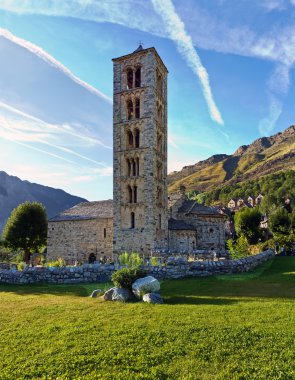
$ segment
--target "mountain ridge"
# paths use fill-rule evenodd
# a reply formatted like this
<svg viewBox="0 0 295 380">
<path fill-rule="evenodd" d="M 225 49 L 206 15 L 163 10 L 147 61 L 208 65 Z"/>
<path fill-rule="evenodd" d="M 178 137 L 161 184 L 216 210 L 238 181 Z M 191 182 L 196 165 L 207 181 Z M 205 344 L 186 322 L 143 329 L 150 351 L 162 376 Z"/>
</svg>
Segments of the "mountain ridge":
<svg viewBox="0 0 295 380">
<path fill-rule="evenodd" d="M 61 189 L 58 189 L 30 182 L 26 180 L 22 180 L 16 176 L 10 175 L 4 171 L 0 171 L 0 231 L 1 233 L 12 210 L 20 204 L 26 201 L 35 202 L 41 202 L 46 208 L 48 219 L 56 215 L 62 211 L 79 203 L 87 201 L 86 199 L 76 196 L 70 194 Z"/>
<path fill-rule="evenodd" d="M 241 182 L 251 178 L 255 178 L 285 170 L 295 170 L 295 125 L 292 125 L 283 131 L 268 137 L 262 137 L 255 140 L 250 145 L 241 145 L 232 155 L 222 154 L 214 155 L 205 160 L 196 163 L 192 165 L 183 167 L 182 170 L 173 172 L 168 175 L 168 192 L 177 191 L 180 186 L 185 186 L 188 191 L 195 190 L 204 191 L 211 190 L 220 185 Z"/>
</svg>

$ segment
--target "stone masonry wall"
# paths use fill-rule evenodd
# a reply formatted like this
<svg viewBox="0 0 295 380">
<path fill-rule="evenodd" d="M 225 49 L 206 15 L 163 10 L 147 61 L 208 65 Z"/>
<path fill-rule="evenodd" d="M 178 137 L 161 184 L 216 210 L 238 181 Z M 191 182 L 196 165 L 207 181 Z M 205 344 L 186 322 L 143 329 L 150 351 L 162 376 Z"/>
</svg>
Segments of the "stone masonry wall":
<svg viewBox="0 0 295 380">
<path fill-rule="evenodd" d="M 47 261 L 52 261 L 61 258 L 65 259 L 67 264 L 73 264 L 77 260 L 83 262 L 88 262 L 89 255 L 93 253 L 96 257 L 98 261 L 100 257 L 112 258 L 113 223 L 112 218 L 98 219 L 96 219 L 49 222 L 48 226 Z"/>
<path fill-rule="evenodd" d="M 75 267 L 51 268 L 46 268 L 38 267 L 28 268 L 23 271 L 11 270 L 0 270 L 0 283 L 13 284 L 49 283 L 58 284 L 95 283 L 110 281 L 112 273 L 117 269 L 114 265 L 83 264 L 83 266 Z M 268 250 L 257 255 L 238 260 L 210 261 L 203 261 L 187 262 L 181 259 L 173 261 L 164 266 L 145 266 L 144 268 L 148 274 L 153 276 L 158 279 L 173 279 L 189 277 L 201 277 L 213 275 L 241 273 L 249 271 L 253 269 L 258 265 L 273 258 L 275 254 L 272 250 Z"/>
</svg>

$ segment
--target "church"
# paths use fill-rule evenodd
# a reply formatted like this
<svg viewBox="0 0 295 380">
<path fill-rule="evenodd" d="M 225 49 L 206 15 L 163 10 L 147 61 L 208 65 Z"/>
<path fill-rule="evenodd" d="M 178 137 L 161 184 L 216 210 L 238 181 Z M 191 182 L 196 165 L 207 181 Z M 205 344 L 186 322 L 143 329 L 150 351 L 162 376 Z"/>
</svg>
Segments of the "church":
<svg viewBox="0 0 295 380">
<path fill-rule="evenodd" d="M 48 227 L 47 261 L 63 258 L 70 264 L 76 261 L 87 262 L 101 257 L 112 259 L 122 252 L 135 252 L 147 256 L 154 252 L 190 253 L 199 250 L 220 252 L 224 250 L 225 238 L 224 222 L 226 217 L 210 207 L 203 206 L 187 198 L 183 187 L 176 193 L 168 195 L 167 188 L 167 78 L 168 70 L 154 47 L 144 49 L 140 45 L 133 53 L 113 59 L 113 200 L 81 203 L 49 220 Z"/>
</svg>

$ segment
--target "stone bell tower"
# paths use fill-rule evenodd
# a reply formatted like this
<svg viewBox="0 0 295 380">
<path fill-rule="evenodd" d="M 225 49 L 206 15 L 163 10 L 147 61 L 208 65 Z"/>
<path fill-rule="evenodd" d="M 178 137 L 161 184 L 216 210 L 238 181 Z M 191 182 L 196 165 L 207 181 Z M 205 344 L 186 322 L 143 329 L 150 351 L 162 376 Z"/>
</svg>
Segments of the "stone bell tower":
<svg viewBox="0 0 295 380">
<path fill-rule="evenodd" d="M 152 249 L 159 248 L 166 248 L 168 244 L 167 185 L 167 70 L 155 48 L 143 49 L 141 45 L 133 53 L 113 59 L 114 67 L 113 139 L 114 154 L 113 165 L 114 174 L 113 207 L 114 212 L 113 223 L 113 253 L 119 253 L 123 251 L 134 252 L 149 255 Z"/>
</svg>

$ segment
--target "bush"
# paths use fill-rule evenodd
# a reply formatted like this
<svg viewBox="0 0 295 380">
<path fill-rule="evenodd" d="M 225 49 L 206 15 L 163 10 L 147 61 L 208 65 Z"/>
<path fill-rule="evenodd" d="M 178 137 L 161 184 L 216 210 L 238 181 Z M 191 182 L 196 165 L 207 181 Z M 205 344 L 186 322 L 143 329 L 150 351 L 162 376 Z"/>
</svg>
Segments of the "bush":
<svg viewBox="0 0 295 380">
<path fill-rule="evenodd" d="M 43 266 L 47 267 L 65 267 L 66 265 L 66 263 L 64 259 L 63 258 L 59 258 L 59 259 L 54 261 L 48 262 Z"/>
<path fill-rule="evenodd" d="M 18 271 L 23 271 L 25 269 L 26 265 L 26 263 L 24 262 L 19 262 L 17 266 Z"/>
<path fill-rule="evenodd" d="M 247 240 L 245 236 L 241 235 L 238 239 L 236 243 L 231 239 L 230 238 L 227 242 L 229 254 L 231 259 L 238 259 L 243 258 L 249 256 L 249 246 Z"/>
<path fill-rule="evenodd" d="M 160 261 L 159 258 L 155 257 L 151 257 L 150 262 L 151 265 L 154 266 L 158 266 L 160 265 Z"/>
<path fill-rule="evenodd" d="M 143 259 L 141 258 L 140 257 L 138 253 L 133 252 L 131 253 L 125 252 L 121 254 L 120 254 L 118 259 L 120 264 L 122 265 L 126 265 L 131 268 L 138 267 L 143 264 Z"/>
<path fill-rule="evenodd" d="M 132 290 L 132 285 L 136 280 L 140 278 L 145 277 L 146 273 L 145 271 L 139 268 L 124 268 L 119 270 L 118 270 L 112 274 L 112 280 L 115 286 L 118 287 L 127 289 Z"/>
</svg>

